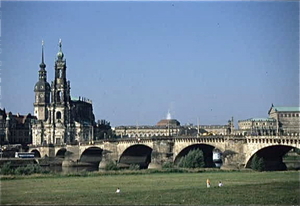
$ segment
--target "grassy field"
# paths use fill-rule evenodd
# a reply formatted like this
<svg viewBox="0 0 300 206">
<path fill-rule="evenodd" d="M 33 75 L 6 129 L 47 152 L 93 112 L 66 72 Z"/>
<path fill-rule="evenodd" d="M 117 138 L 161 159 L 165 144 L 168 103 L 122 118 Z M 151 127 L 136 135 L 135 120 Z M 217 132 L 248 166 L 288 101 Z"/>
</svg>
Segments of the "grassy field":
<svg viewBox="0 0 300 206">
<path fill-rule="evenodd" d="M 180 204 L 185 205 L 236 205 L 240 204 L 247 205 L 253 204 L 260 205 L 300 205 L 299 194 L 300 194 L 299 181 L 299 172 L 295 171 L 277 172 L 237 172 L 214 172 L 192 173 L 164 173 L 127 175 L 102 175 L 94 173 L 84 176 L 34 176 L 11 179 L 2 178 L 1 183 L 1 204 L 26 204 L 30 205 L 59 204 L 69 205 L 76 204 L 84 204 L 105 205 L 109 204 L 118 205 L 176 205 Z M 206 188 L 206 181 L 207 177 L 211 180 L 212 188 Z M 220 188 L 216 187 L 219 180 L 223 182 L 224 186 Z M 118 186 L 121 190 L 120 194 L 114 193 Z"/>
</svg>

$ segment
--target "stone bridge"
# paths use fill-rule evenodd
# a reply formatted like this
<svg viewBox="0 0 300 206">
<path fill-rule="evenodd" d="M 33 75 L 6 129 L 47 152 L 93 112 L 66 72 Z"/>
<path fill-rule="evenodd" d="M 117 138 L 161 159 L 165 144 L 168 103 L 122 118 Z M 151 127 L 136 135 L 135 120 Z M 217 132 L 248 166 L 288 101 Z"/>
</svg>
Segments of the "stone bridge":
<svg viewBox="0 0 300 206">
<path fill-rule="evenodd" d="M 213 157 L 213 153 L 217 152 L 222 155 L 223 168 L 237 168 L 250 167 L 251 159 L 255 154 L 265 159 L 266 165 L 269 169 L 277 169 L 282 167 L 282 157 L 289 151 L 294 148 L 300 149 L 300 140 L 299 136 L 245 136 L 241 137 L 237 136 L 202 136 L 200 137 L 157 137 L 138 139 L 125 138 L 123 139 L 110 139 L 89 143 L 82 143 L 78 145 L 46 146 L 31 146 L 29 150 L 39 156 L 59 157 L 64 158 L 63 165 L 68 166 L 83 164 L 91 164 L 96 165 L 100 168 L 104 168 L 106 163 L 111 160 L 118 163 L 122 167 L 127 167 L 132 164 L 137 164 L 142 168 L 158 168 L 167 162 L 178 163 L 181 157 L 185 156 L 190 150 L 197 149 L 201 149 L 204 155 L 205 163 L 206 167 L 214 167 Z"/>
</svg>

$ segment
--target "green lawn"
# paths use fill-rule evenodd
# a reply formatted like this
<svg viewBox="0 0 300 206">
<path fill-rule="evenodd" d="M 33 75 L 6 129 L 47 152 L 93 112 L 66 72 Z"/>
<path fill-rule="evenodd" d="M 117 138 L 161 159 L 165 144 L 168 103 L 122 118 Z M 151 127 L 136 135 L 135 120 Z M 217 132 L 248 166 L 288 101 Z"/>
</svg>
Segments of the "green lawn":
<svg viewBox="0 0 300 206">
<path fill-rule="evenodd" d="M 252 204 L 261 205 L 300 205 L 299 194 L 300 194 L 299 183 L 299 172 L 295 171 L 287 171 L 285 172 L 214 172 L 192 173 L 164 173 L 128 175 L 97 175 L 77 177 L 60 176 L 46 177 L 32 177 L 18 178 L 9 180 L 1 179 L 1 204 L 26 204 L 30 205 L 34 204 L 38 205 L 49 204 L 94 204 L 99 205 L 103 204 L 124 205 L 160 205 L 167 204 L 176 205 L 180 204 L 187 205 L 235 205 L 239 204 L 248 205 Z M 206 181 L 207 177 L 211 180 L 212 188 L 206 188 Z M 218 189 L 217 184 L 219 180 L 222 180 L 224 187 Z M 121 190 L 120 194 L 114 193 L 118 186 Z"/>
</svg>

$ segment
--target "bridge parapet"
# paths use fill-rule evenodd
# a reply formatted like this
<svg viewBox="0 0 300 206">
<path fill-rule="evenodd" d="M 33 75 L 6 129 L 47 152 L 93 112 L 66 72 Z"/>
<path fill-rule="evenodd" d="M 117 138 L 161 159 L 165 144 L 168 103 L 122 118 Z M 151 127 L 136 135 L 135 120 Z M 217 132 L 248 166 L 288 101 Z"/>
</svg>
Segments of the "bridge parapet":
<svg viewBox="0 0 300 206">
<path fill-rule="evenodd" d="M 295 147 L 299 147 L 300 141 L 300 137 L 298 136 L 252 136 L 250 137 L 246 137 L 246 140 L 248 144 L 281 144 L 295 146 Z"/>
</svg>

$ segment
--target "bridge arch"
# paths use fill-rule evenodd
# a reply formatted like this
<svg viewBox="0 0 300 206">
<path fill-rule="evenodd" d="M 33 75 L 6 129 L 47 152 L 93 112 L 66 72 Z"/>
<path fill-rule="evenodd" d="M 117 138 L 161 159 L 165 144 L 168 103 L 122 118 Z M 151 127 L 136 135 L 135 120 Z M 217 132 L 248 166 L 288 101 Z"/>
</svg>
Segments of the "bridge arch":
<svg viewBox="0 0 300 206">
<path fill-rule="evenodd" d="M 260 148 L 253 150 L 249 156 L 247 157 L 245 165 L 246 168 L 251 168 L 252 159 L 256 154 L 259 158 L 263 158 L 265 162 L 265 169 L 269 171 L 278 170 L 286 170 L 286 166 L 283 162 L 283 156 L 291 150 L 291 149 L 295 148 L 297 148 L 290 145 L 284 145 L 279 144 L 275 145 L 270 145 Z"/>
<path fill-rule="evenodd" d="M 93 166 L 97 166 L 98 168 L 100 161 L 101 163 L 103 153 L 103 149 L 99 147 L 95 146 L 90 146 L 92 147 L 88 147 L 82 152 L 78 161 L 79 162 L 82 164 L 84 163 Z"/>
<path fill-rule="evenodd" d="M 200 149 L 203 153 L 205 165 L 205 167 L 215 167 L 215 165 L 213 161 L 213 153 L 214 149 L 218 149 L 216 150 L 221 151 L 221 149 L 217 148 L 216 147 L 209 144 L 199 143 L 193 143 L 195 144 L 191 144 L 185 147 L 180 151 L 178 153 L 174 158 L 174 164 L 176 165 L 179 163 L 180 159 L 186 155 L 191 151 L 196 149 Z"/>
<path fill-rule="evenodd" d="M 128 167 L 131 165 L 139 165 L 139 168 L 142 169 L 147 169 L 151 160 L 152 148 L 144 144 L 134 144 L 125 149 L 120 156 L 118 162 L 120 167 Z"/>
<path fill-rule="evenodd" d="M 55 156 L 60 158 L 64 158 L 67 151 L 67 149 L 65 148 L 59 148 L 61 149 L 57 149 L 59 150 L 57 151 Z"/>
<path fill-rule="evenodd" d="M 33 149 L 29 151 L 34 153 L 34 157 L 36 158 L 40 158 L 41 156 L 41 154 L 39 150 L 37 149 Z"/>
</svg>

